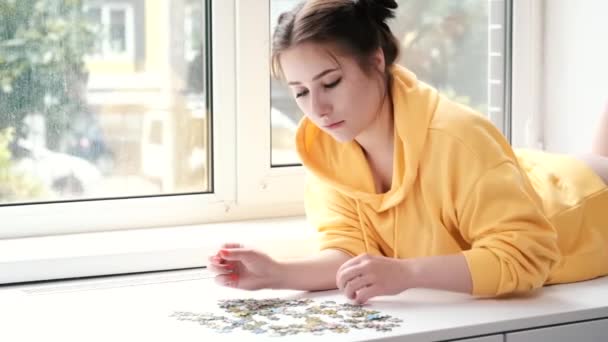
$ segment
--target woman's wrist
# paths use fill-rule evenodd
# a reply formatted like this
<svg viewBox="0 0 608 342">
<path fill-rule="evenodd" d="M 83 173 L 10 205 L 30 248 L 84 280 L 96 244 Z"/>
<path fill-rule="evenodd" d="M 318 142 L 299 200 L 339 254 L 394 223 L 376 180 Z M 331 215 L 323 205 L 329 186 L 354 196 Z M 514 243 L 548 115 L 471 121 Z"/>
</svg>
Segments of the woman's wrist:
<svg viewBox="0 0 608 342">
<path fill-rule="evenodd" d="M 401 280 L 405 289 L 412 288 L 428 288 L 459 292 L 467 293 L 471 293 L 472 289 L 472 281 L 470 272 L 464 256 L 460 254 L 453 255 L 425 257 L 402 260 L 402 267 L 403 271 Z"/>
<path fill-rule="evenodd" d="M 404 291 L 408 289 L 414 288 L 421 287 L 420 282 L 416 281 L 420 278 L 419 275 L 419 266 L 416 261 L 416 259 L 399 259 L 401 271 L 399 273 L 399 280 L 402 285 Z"/>
<path fill-rule="evenodd" d="M 290 278 L 289 271 L 289 265 L 285 262 L 276 261 L 276 265 L 270 273 L 269 282 L 268 288 L 273 289 L 289 289 L 293 287 L 289 283 Z"/>
<path fill-rule="evenodd" d="M 337 288 L 336 283 L 337 269 L 351 257 L 339 251 L 330 250 L 325 250 L 317 255 L 306 258 L 282 261 L 278 261 L 272 271 L 269 271 L 269 282 L 274 289 L 286 289 L 306 291 L 332 290 Z"/>
</svg>

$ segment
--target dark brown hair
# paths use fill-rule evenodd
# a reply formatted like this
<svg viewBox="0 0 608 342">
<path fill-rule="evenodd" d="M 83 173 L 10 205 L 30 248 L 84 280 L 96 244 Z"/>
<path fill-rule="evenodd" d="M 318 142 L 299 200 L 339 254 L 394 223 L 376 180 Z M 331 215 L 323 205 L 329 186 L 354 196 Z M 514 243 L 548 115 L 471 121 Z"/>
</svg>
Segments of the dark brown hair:
<svg viewBox="0 0 608 342">
<path fill-rule="evenodd" d="M 389 68 L 395 61 L 399 54 L 399 42 L 393 34 L 386 22 L 389 18 L 394 18 L 394 11 L 398 6 L 396 0 L 308 0 L 301 3 L 290 11 L 282 13 L 279 17 L 277 25 L 273 34 L 271 68 L 274 77 L 279 78 L 284 77 L 280 62 L 280 56 L 282 52 L 300 43 L 307 42 L 334 44 L 343 52 L 356 58 L 363 71 L 369 73 L 371 64 L 370 57 L 378 48 L 382 48 L 384 55 L 387 74 Z"/>
</svg>

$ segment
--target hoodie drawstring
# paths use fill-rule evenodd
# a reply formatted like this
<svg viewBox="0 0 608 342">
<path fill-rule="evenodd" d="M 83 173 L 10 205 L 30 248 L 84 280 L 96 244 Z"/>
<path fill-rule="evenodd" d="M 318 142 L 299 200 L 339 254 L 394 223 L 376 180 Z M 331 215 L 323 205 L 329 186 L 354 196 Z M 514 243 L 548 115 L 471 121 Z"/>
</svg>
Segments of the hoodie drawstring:
<svg viewBox="0 0 608 342">
<path fill-rule="evenodd" d="M 365 253 L 369 253 L 369 245 L 365 226 L 363 221 L 361 208 L 359 200 L 354 200 L 356 201 L 358 220 L 359 218 L 360 229 L 362 233 L 362 237 L 365 245 Z"/>
<path fill-rule="evenodd" d="M 365 225 L 363 220 L 361 206 L 359 200 L 355 200 L 357 209 L 357 214 L 358 216 L 361 233 L 362 238 L 364 242 L 365 248 L 365 253 L 369 253 L 369 244 Z M 397 249 L 398 234 L 399 230 L 397 226 L 398 220 L 398 213 L 399 211 L 397 207 L 393 209 L 395 209 L 395 220 L 393 226 L 393 238 L 394 236 L 393 245 L 393 258 L 398 259 L 398 247 Z"/>
<path fill-rule="evenodd" d="M 397 246 L 398 238 L 398 234 L 399 230 L 397 226 L 398 222 L 398 215 L 399 209 L 400 208 L 396 207 L 394 208 L 395 212 L 395 219 L 393 225 L 393 235 L 394 239 L 393 244 L 393 258 L 398 259 L 398 250 Z"/>
</svg>

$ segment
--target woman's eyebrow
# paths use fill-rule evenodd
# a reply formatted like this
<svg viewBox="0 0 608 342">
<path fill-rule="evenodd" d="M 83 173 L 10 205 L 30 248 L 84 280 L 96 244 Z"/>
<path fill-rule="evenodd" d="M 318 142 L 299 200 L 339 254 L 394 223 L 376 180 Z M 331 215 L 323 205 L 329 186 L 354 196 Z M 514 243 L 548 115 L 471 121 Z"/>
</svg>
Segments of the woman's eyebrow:
<svg viewBox="0 0 608 342">
<path fill-rule="evenodd" d="M 327 69 L 323 71 L 317 75 L 312 79 L 313 81 L 318 79 L 326 75 L 327 74 L 332 72 L 338 70 L 338 68 L 334 68 L 330 69 Z M 292 81 L 287 83 L 289 84 L 287 85 L 297 85 L 301 84 L 300 82 L 296 81 Z"/>
</svg>

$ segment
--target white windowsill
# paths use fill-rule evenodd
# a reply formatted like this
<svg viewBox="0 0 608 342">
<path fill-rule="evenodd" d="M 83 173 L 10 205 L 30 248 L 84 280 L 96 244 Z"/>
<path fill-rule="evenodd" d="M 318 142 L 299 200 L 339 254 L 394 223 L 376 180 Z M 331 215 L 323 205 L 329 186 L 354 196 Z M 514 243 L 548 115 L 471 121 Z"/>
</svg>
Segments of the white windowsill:
<svg viewBox="0 0 608 342">
<path fill-rule="evenodd" d="M 15 283 L 57 279 L 77 278 L 103 275 L 132 273 L 200 267 L 206 265 L 208 256 L 216 252 L 223 242 L 236 242 L 262 250 L 277 258 L 293 258 L 312 253 L 316 250 L 314 230 L 308 226 L 304 217 L 288 218 L 208 224 L 201 225 L 66 235 L 0 240 L 0 284 Z"/>
<path fill-rule="evenodd" d="M 238 329 L 229 334 L 221 333 L 192 321 L 180 321 L 173 316 L 174 312 L 210 313 L 227 316 L 218 306 L 219 300 L 252 298 L 312 299 L 319 302 L 329 300 L 339 303 L 348 303 L 346 297 L 338 290 L 310 292 L 283 290 L 245 291 L 216 285 L 205 270 L 184 270 L 154 274 L 121 276 L 104 279 L 67 281 L 54 284 L 35 284 L 0 288 L 0 320 L 3 324 L 0 333 L 0 340 L 13 342 L 48 341 L 77 342 L 84 341 L 181 341 L 264 341 L 275 340 L 266 334 L 256 334 Z M 589 281 L 551 286 L 518 296 L 480 299 L 463 294 L 422 289 L 410 289 L 398 295 L 373 298 L 367 307 L 404 320 L 401 326 L 387 332 L 378 332 L 371 329 L 353 329 L 348 333 L 339 334 L 327 332 L 317 337 L 311 333 L 281 337 L 281 341 L 301 342 L 313 339 L 318 342 L 359 341 L 444 341 L 448 340 L 469 341 L 604 341 L 608 327 L 608 277 Z M 280 325 L 294 322 L 281 319 Z"/>
</svg>

